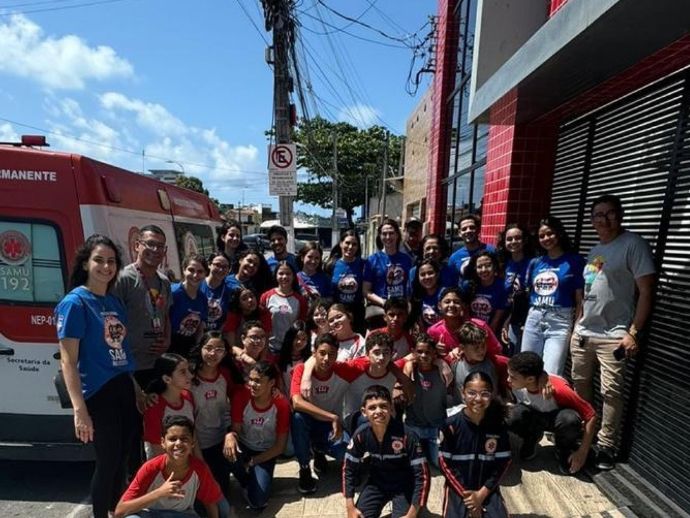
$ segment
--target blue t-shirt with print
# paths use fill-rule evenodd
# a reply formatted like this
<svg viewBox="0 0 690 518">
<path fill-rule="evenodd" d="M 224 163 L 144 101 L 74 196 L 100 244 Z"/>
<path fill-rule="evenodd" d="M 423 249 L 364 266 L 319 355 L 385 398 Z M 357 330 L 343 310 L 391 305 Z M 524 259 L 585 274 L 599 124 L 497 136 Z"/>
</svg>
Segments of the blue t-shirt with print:
<svg viewBox="0 0 690 518">
<path fill-rule="evenodd" d="M 441 317 L 441 314 L 438 305 L 441 293 L 445 287 L 439 286 L 433 294 L 426 293 L 422 298 L 421 303 L 421 316 L 420 314 L 421 323 L 425 330 L 439 321 Z"/>
<path fill-rule="evenodd" d="M 575 291 L 584 289 L 584 282 L 583 273 L 585 261 L 579 254 L 571 253 L 565 253 L 557 258 L 552 259 L 545 255 L 532 260 L 528 269 L 527 282 L 530 289 L 530 306 L 571 308 L 575 306 Z"/>
<path fill-rule="evenodd" d="M 297 273 L 302 294 L 306 297 L 312 300 L 320 298 L 329 298 L 331 295 L 331 284 L 330 280 L 326 274 L 322 272 L 317 272 L 313 275 L 308 275 L 303 270 Z"/>
<path fill-rule="evenodd" d="M 470 302 L 470 313 L 472 317 L 477 318 L 490 323 L 497 310 L 505 310 L 508 304 L 508 300 L 503 279 L 496 277 L 491 285 L 485 286 L 480 283 L 475 283 L 474 290 L 470 281 L 464 281 L 462 285 L 461 289 L 466 292 L 473 289 L 474 293 Z"/>
<path fill-rule="evenodd" d="M 353 262 L 347 262 L 341 258 L 337 260 L 333 268 L 331 279 L 331 287 L 334 301 L 346 304 L 351 304 L 363 301 L 362 289 L 364 262 L 361 258 L 357 257 Z"/>
<path fill-rule="evenodd" d="M 110 380 L 120 374 L 135 371 L 134 357 L 131 353 L 126 327 L 127 321 L 125 308 L 118 298 L 111 295 L 99 296 L 81 286 L 74 289 L 61 300 L 55 310 L 58 339 L 72 338 L 79 340 L 78 366 L 83 396 L 86 400 L 93 395 Z"/>
<path fill-rule="evenodd" d="M 384 299 L 392 297 L 406 297 L 408 294 L 408 281 L 409 273 L 412 267 L 412 261 L 409 255 L 399 251 L 389 256 L 385 251 L 380 251 L 368 257 L 364 270 L 364 280 L 372 284 L 373 293 Z"/>
<path fill-rule="evenodd" d="M 480 243 L 480 245 L 477 249 L 470 251 L 464 246 L 453 253 L 450 257 L 448 263 L 455 271 L 458 278 L 458 285 L 462 285 L 463 277 L 466 268 L 470 260 L 473 256 L 485 251 L 495 253 L 495 247 L 492 246 L 485 243 Z"/>
<path fill-rule="evenodd" d="M 199 290 L 207 300 L 206 331 L 216 331 L 221 329 L 226 318 L 230 302 L 234 291 L 226 282 L 222 282 L 217 288 L 211 288 L 204 279 L 199 288 Z"/>
<path fill-rule="evenodd" d="M 284 260 L 292 266 L 296 272 L 299 270 L 297 259 L 295 255 L 289 252 L 285 258 L 281 260 L 276 259 L 274 255 L 273 255 L 267 259 L 268 266 L 270 267 L 272 273 L 274 273 L 277 266 L 280 261 Z"/>
<path fill-rule="evenodd" d="M 506 262 L 505 269 L 504 282 L 506 290 L 509 294 L 526 289 L 526 283 L 527 271 L 532 258 L 526 257 L 519 261 L 515 261 L 510 259 Z"/>
<path fill-rule="evenodd" d="M 170 324 L 173 335 L 177 335 L 188 338 L 194 336 L 198 329 L 201 323 L 206 321 L 208 317 L 208 305 L 207 298 L 199 288 L 195 299 L 191 299 L 185 291 L 182 283 L 177 283 L 172 285 L 171 289 L 172 297 L 172 305 L 170 309 Z"/>
</svg>

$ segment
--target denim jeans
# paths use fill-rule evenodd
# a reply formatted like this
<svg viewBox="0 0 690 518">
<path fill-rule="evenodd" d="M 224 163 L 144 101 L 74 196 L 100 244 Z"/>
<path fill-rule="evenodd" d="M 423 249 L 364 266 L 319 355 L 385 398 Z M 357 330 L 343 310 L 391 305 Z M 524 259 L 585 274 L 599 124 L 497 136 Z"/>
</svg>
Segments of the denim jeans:
<svg viewBox="0 0 690 518">
<path fill-rule="evenodd" d="M 419 427 L 406 423 L 405 425 L 408 429 L 413 431 L 417 435 L 419 439 L 428 461 L 437 469 L 439 466 L 438 462 L 439 452 L 438 444 L 439 428 L 437 427 Z"/>
<path fill-rule="evenodd" d="M 301 468 L 309 465 L 311 454 L 311 449 L 323 452 L 335 458 L 339 462 L 343 460 L 346 448 L 349 441 L 349 437 L 347 433 L 343 431 L 343 436 L 337 440 L 333 440 L 330 436 L 332 432 L 332 423 L 318 420 L 308 414 L 298 411 L 293 413 L 291 420 L 291 429 L 294 452 Z"/>
<path fill-rule="evenodd" d="M 573 308 L 542 308 L 532 307 L 529 311 L 523 332 L 521 350 L 523 352 L 530 351 L 538 354 L 544 359 L 544 369 L 550 374 L 563 375 L 568 349 L 568 339 L 573 323 Z"/>
<path fill-rule="evenodd" d="M 275 457 L 263 463 L 252 466 L 248 470 L 244 467 L 251 457 L 258 455 L 260 452 L 252 450 L 245 445 L 240 443 L 241 450 L 236 461 L 230 464 L 230 470 L 240 484 L 247 492 L 248 503 L 252 508 L 260 509 L 266 506 L 270 495 L 276 459 Z"/>
</svg>

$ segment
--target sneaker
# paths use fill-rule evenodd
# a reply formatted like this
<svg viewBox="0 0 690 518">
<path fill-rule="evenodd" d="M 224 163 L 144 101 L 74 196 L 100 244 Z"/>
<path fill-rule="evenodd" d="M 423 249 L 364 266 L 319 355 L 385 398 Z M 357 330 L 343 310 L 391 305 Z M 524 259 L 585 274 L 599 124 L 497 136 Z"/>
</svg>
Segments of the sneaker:
<svg viewBox="0 0 690 518">
<path fill-rule="evenodd" d="M 535 458 L 537 454 L 537 442 L 523 442 L 522 446 L 521 446 L 519 455 L 521 460 L 527 461 L 531 460 Z"/>
<path fill-rule="evenodd" d="M 324 453 L 316 451 L 314 453 L 314 460 L 313 464 L 314 470 L 319 475 L 326 472 L 328 468 L 328 462 Z"/>
<path fill-rule="evenodd" d="M 300 469 L 299 474 L 298 491 L 302 494 L 313 494 L 316 490 L 316 481 L 312 475 L 311 468 L 305 467 Z"/>
<path fill-rule="evenodd" d="M 615 465 L 615 461 L 614 454 L 613 450 L 607 447 L 601 447 L 598 451 L 596 457 L 596 468 L 603 471 L 608 471 L 613 469 Z"/>
</svg>

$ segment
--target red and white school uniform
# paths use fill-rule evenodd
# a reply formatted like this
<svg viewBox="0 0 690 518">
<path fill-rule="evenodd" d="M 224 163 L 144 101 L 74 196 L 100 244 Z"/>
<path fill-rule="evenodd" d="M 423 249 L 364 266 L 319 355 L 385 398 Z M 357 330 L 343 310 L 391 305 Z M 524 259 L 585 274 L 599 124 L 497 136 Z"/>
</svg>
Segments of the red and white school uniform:
<svg viewBox="0 0 690 518">
<path fill-rule="evenodd" d="M 343 416 L 348 416 L 356 411 L 360 410 L 362 397 L 365 391 L 370 387 L 374 385 L 380 385 L 386 387 L 392 395 L 396 380 L 395 375 L 388 371 L 383 375 L 378 377 L 372 375 L 367 371 L 371 361 L 367 358 L 348 362 L 348 364 L 360 370 L 360 375 L 351 382 L 346 393 L 343 410 Z M 405 363 L 403 358 L 395 362 L 398 367 L 402 369 Z"/>
<path fill-rule="evenodd" d="M 347 363 L 335 363 L 330 373 L 325 377 L 320 377 L 314 369 L 311 379 L 312 387 L 312 393 L 309 401 L 319 408 L 328 412 L 338 415 L 342 415 L 344 400 L 350 383 L 359 377 L 363 371 L 360 366 L 351 365 Z M 290 393 L 291 397 L 300 394 L 300 389 L 304 371 L 304 364 L 299 364 L 293 371 Z"/>
<path fill-rule="evenodd" d="M 257 452 L 263 452 L 271 448 L 276 442 L 278 435 L 289 433 L 290 423 L 290 407 L 286 398 L 281 393 L 276 393 L 267 407 L 259 408 L 251 398 L 250 392 L 246 387 L 242 387 L 233 397 L 232 408 L 232 424 L 241 426 L 239 434 L 240 441 L 250 449 Z"/>
<path fill-rule="evenodd" d="M 365 356 L 365 340 L 361 335 L 357 333 L 351 337 L 344 340 L 339 340 L 338 343 L 339 348 L 336 361 L 343 362 L 356 359 Z"/>
<path fill-rule="evenodd" d="M 207 505 L 218 503 L 222 498 L 222 492 L 206 464 L 201 460 L 189 455 L 189 468 L 181 484 L 180 492 L 183 496 L 182 498 L 164 497 L 149 505 L 146 509 L 155 510 L 167 510 L 181 512 L 193 512 L 195 499 Z M 164 472 L 167 460 L 167 455 L 159 455 L 143 464 L 137 473 L 122 497 L 122 501 L 129 501 L 143 496 L 162 486 L 168 478 Z"/>
<path fill-rule="evenodd" d="M 214 378 L 207 379 L 198 374 L 192 385 L 191 391 L 195 405 L 195 423 L 196 439 L 201 449 L 206 449 L 216 445 L 223 441 L 230 424 L 230 399 L 235 389 L 230 373 L 226 368 L 221 367 Z"/>
<path fill-rule="evenodd" d="M 548 399 L 544 398 L 541 391 L 531 392 L 525 388 L 513 390 L 517 403 L 521 403 L 539 412 L 546 413 L 561 409 L 571 409 L 577 412 L 582 420 L 586 423 L 596 414 L 591 404 L 578 395 L 568 384 L 566 380 L 556 375 L 549 375 L 549 380 L 553 388 L 552 397 Z"/>
<path fill-rule="evenodd" d="M 447 328 L 446 321 L 442 319 L 427 330 L 427 334 L 438 344 L 442 343 L 445 347 L 446 354 L 461 345 L 455 333 Z M 489 325 L 481 319 L 471 318 L 466 320 L 487 332 L 487 355 L 492 358 L 498 355 L 502 354 L 502 347 Z"/>
<path fill-rule="evenodd" d="M 162 424 L 164 419 L 168 416 L 174 416 L 181 415 L 187 417 L 193 422 L 195 421 L 195 408 L 194 399 L 191 393 L 184 389 L 181 394 L 181 401 L 179 405 L 174 405 L 170 403 L 160 394 L 157 403 L 150 407 L 144 412 L 143 421 L 143 439 L 145 443 L 145 450 L 147 459 L 151 459 L 154 455 L 151 445 L 160 445 L 162 436 Z"/>
<path fill-rule="evenodd" d="M 367 336 L 370 336 L 377 333 L 387 333 L 393 338 L 392 356 L 392 360 L 397 360 L 406 356 L 414 350 L 415 343 L 413 338 L 407 330 L 403 332 L 396 338 L 393 336 L 387 327 L 382 327 L 369 332 Z"/>
</svg>

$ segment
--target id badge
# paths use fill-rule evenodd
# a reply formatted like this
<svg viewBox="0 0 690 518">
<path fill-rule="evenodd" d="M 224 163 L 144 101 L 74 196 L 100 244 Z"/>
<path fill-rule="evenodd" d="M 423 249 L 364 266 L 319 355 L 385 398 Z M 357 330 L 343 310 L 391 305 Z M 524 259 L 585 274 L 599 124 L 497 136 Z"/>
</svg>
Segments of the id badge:
<svg viewBox="0 0 690 518">
<path fill-rule="evenodd" d="M 153 330 L 157 333 L 161 331 L 162 326 L 160 317 L 156 316 L 157 317 L 152 317 L 151 321 Z"/>
</svg>

